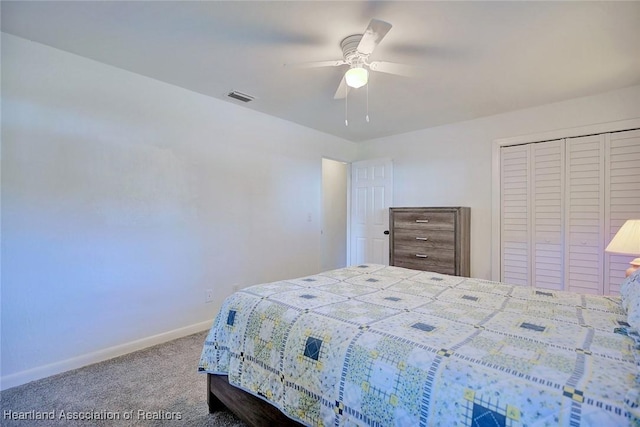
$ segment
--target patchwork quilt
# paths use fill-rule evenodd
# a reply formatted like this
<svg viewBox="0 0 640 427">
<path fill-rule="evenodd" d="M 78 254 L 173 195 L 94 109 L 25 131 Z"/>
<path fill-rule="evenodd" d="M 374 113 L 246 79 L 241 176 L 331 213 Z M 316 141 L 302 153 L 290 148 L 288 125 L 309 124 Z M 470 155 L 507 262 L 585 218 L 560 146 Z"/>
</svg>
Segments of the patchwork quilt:
<svg viewBox="0 0 640 427">
<path fill-rule="evenodd" d="M 229 383 L 267 400 L 297 422 L 316 426 L 577 426 L 619 426 L 637 424 L 630 396 L 637 392 L 635 341 L 622 333 L 627 325 L 619 298 L 559 292 L 393 267 L 369 264 L 334 270 L 313 276 L 252 286 L 234 294 L 225 301 L 205 341 L 199 365 L 200 372 L 229 375 Z"/>
</svg>

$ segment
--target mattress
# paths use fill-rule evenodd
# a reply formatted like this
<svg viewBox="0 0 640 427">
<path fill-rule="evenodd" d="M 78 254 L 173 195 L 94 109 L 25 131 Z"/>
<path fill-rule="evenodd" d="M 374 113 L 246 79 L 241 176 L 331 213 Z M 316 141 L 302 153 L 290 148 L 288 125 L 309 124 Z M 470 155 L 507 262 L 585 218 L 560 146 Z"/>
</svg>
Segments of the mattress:
<svg viewBox="0 0 640 427">
<path fill-rule="evenodd" d="M 620 298 L 554 291 L 380 265 L 366 264 L 334 270 L 311 276 L 247 287 L 226 299 L 206 339 L 199 364 L 200 372 L 228 375 L 230 383 L 273 404 L 292 419 L 313 426 L 435 426 L 632 425 L 637 423 L 637 351 Z"/>
</svg>

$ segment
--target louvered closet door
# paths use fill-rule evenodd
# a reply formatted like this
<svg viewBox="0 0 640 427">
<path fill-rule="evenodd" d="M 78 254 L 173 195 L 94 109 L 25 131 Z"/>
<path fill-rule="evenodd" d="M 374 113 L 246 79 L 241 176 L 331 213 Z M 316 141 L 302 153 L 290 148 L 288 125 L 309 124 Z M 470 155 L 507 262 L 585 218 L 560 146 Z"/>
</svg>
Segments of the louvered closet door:
<svg viewBox="0 0 640 427">
<path fill-rule="evenodd" d="M 529 155 L 530 149 L 529 145 L 503 147 L 501 153 L 501 273 L 502 281 L 513 284 L 529 285 L 530 281 L 530 255 L 529 200 Z"/>
<path fill-rule="evenodd" d="M 562 290 L 564 282 L 563 214 L 564 184 L 564 140 L 531 144 L 531 222 L 533 247 L 532 252 L 532 285 L 539 288 Z"/>
<path fill-rule="evenodd" d="M 608 191 L 609 203 L 606 207 L 605 216 L 605 248 L 627 219 L 640 219 L 640 130 L 630 131 L 607 134 L 608 139 L 606 144 L 609 163 L 606 173 L 606 187 Z M 605 254 L 604 294 L 618 294 L 621 282 L 623 281 L 628 264 L 634 257 L 621 255 Z"/>
<path fill-rule="evenodd" d="M 576 292 L 598 294 L 603 293 L 604 221 L 605 191 L 604 180 L 605 174 L 604 161 L 605 135 L 592 136 L 567 139 L 565 148 L 566 166 L 565 228 L 566 232 L 565 266 L 565 290 Z"/>
</svg>

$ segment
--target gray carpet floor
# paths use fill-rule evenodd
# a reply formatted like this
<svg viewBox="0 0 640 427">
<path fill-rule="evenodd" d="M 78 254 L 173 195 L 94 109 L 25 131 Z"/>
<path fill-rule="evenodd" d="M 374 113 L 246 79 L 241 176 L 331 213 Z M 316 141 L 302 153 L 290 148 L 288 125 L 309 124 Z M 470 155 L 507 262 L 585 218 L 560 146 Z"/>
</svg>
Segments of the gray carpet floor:
<svg viewBox="0 0 640 427">
<path fill-rule="evenodd" d="M 0 392 L 0 425 L 5 426 L 204 426 L 246 427 L 241 421 L 228 411 L 209 414 L 206 399 L 206 375 L 197 372 L 197 365 L 207 332 L 202 332 L 99 363 L 32 382 Z M 50 415 L 53 410 L 54 420 L 12 420 L 11 416 L 40 415 Z M 68 419 L 88 416 L 95 418 L 120 418 L 102 420 Z"/>
</svg>

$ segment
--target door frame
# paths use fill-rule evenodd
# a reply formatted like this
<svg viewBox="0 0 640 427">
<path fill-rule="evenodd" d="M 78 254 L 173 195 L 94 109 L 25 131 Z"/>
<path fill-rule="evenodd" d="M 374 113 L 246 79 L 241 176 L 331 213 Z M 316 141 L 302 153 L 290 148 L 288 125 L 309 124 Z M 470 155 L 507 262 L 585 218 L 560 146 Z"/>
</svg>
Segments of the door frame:
<svg viewBox="0 0 640 427">
<path fill-rule="evenodd" d="M 320 208 L 320 230 L 321 234 L 320 239 L 323 239 L 327 231 L 324 226 L 326 217 L 326 212 L 324 208 L 325 183 L 324 176 L 324 160 L 340 163 L 345 165 L 345 169 L 346 179 L 344 185 L 346 185 L 346 205 L 344 213 L 345 221 L 346 256 L 344 261 L 347 266 L 349 265 L 350 224 L 350 190 L 351 168 L 351 162 L 337 159 L 326 156 L 322 156 L 321 160 L 322 168 L 321 166 L 322 173 L 321 186 L 322 184 L 321 195 L 322 199 Z M 322 262 L 325 256 L 324 247 L 321 242 L 320 247 L 320 265 L 323 266 Z M 322 268 L 323 272 L 326 269 Z"/>
<path fill-rule="evenodd" d="M 353 264 L 352 257 L 352 216 L 351 214 L 353 205 L 352 200 L 353 195 L 352 188 L 352 174 L 353 164 L 362 161 L 389 160 L 393 166 L 393 158 L 369 159 L 348 161 L 328 156 L 322 156 L 321 159 L 326 159 L 339 162 L 346 164 L 346 171 L 347 201 L 345 214 L 347 227 L 346 232 L 346 265 L 349 266 Z M 324 210 L 321 202 L 321 215 L 324 216 Z M 393 189 L 393 174 L 391 180 L 391 186 Z M 392 199 L 390 205 L 394 204 Z M 321 219 L 321 225 L 322 223 L 322 217 Z M 322 253 L 320 255 L 322 258 Z M 321 263 L 321 258 L 319 262 Z"/>
</svg>

